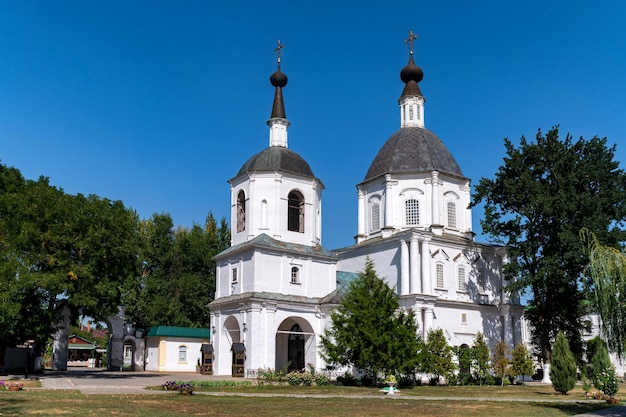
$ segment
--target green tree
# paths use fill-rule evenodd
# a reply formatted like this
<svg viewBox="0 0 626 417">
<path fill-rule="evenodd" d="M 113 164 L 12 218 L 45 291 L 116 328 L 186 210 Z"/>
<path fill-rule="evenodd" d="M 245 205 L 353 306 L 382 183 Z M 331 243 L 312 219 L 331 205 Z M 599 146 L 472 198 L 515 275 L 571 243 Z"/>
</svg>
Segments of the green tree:
<svg viewBox="0 0 626 417">
<path fill-rule="evenodd" d="M 452 350 L 457 359 L 457 367 L 459 372 L 458 377 L 458 381 L 460 385 L 464 385 L 471 377 L 471 369 L 474 356 L 473 349 L 465 344 L 464 345 L 458 346 L 453 347 Z"/>
<path fill-rule="evenodd" d="M 326 360 L 331 363 L 353 366 L 369 375 L 376 384 L 379 376 L 390 374 L 409 374 L 415 371 L 419 343 L 413 312 L 406 313 L 400 310 L 396 294 L 375 272 L 373 262 L 368 258 L 364 270 L 348 287 L 337 310 L 331 313 L 332 324 L 320 338 Z"/>
<path fill-rule="evenodd" d="M 593 294 L 592 302 L 595 309 L 601 317 L 602 330 L 603 336 L 607 339 L 608 347 L 615 352 L 620 359 L 624 358 L 624 348 L 626 344 L 626 314 L 624 306 L 626 306 L 626 254 L 612 246 L 602 244 L 593 232 L 587 228 L 583 228 L 580 233 L 584 248 L 589 257 L 589 268 L 592 278 L 591 287 Z"/>
<path fill-rule="evenodd" d="M 475 337 L 472 348 L 474 358 L 473 361 L 473 367 L 476 378 L 481 386 L 484 383 L 485 379 L 489 374 L 491 368 L 490 363 L 490 354 L 489 349 L 482 332 L 478 332 Z"/>
<path fill-rule="evenodd" d="M 511 375 L 511 361 L 509 357 L 510 349 L 507 344 L 503 341 L 498 341 L 495 346 L 492 359 L 492 367 L 494 374 L 501 378 L 501 385 L 504 385 L 505 378 Z"/>
<path fill-rule="evenodd" d="M 135 212 L 125 208 L 120 201 L 113 201 L 96 196 L 70 195 L 50 185 L 47 178 L 41 177 L 36 181 L 24 179 L 17 169 L 0 165 L 0 265 L 0 305 L 0 343 L 8 345 L 33 338 L 41 345 L 47 339 L 59 317 L 60 311 L 58 302 L 62 300 L 70 309 L 73 320 L 82 314 L 102 320 L 117 310 L 124 281 L 137 273 L 137 217 Z"/>
<path fill-rule="evenodd" d="M 420 370 L 421 372 L 432 375 L 431 382 L 436 384 L 440 379 L 442 377 L 448 380 L 454 371 L 454 364 L 452 358 L 452 349 L 448 344 L 442 329 L 431 329 L 428 332 L 426 341 L 421 351 Z"/>
<path fill-rule="evenodd" d="M 578 233 L 586 225 L 604 241 L 612 245 L 624 240 L 624 232 L 617 228 L 626 217 L 626 177 L 614 159 L 615 147 L 607 147 L 607 140 L 595 137 L 590 140 L 573 141 L 569 134 L 563 141 L 559 139 L 558 126 L 543 134 L 539 131 L 534 144 L 522 137 L 518 148 L 505 138 L 506 156 L 494 179 L 482 178 L 476 187 L 471 206 L 485 203 L 485 219 L 481 221 L 484 232 L 490 235 L 494 242 L 506 246 L 512 259 L 517 260 L 506 267 L 506 276 L 512 279 L 506 290 L 513 292 L 529 291 L 527 315 L 533 329 L 532 341 L 540 357 L 546 364 L 550 363 L 551 342 L 559 329 L 564 331 L 577 355 L 582 355 L 582 342 L 580 334 L 584 295 L 582 283 L 586 280 L 582 273 L 587 262 Z"/>
<path fill-rule="evenodd" d="M 519 342 L 515 347 L 512 352 L 512 371 L 514 375 L 522 375 L 522 385 L 524 382 L 524 377 L 527 375 L 533 375 L 534 371 L 534 364 L 532 356 L 525 345 Z"/>
<path fill-rule="evenodd" d="M 598 344 L 595 352 L 591 359 L 592 378 L 591 378 L 593 383 L 596 388 L 602 390 L 602 384 L 600 378 L 601 374 L 607 372 L 613 366 L 607 349 L 605 344 Z"/>
<path fill-rule="evenodd" d="M 589 339 L 586 343 L 586 348 L 585 355 L 586 359 L 585 366 L 585 373 L 587 377 L 591 380 L 593 380 L 594 368 L 592 360 L 598 350 L 603 347 L 607 351 L 607 343 L 598 336 L 593 337 L 595 338 Z"/>
<path fill-rule="evenodd" d="M 136 327 L 144 328 L 159 325 L 191 327 L 207 327 L 209 323 L 209 312 L 206 306 L 214 298 L 215 288 L 215 265 L 214 256 L 228 247 L 230 240 L 230 234 L 225 218 L 218 227 L 218 223 L 210 212 L 203 228 L 195 223 L 190 229 L 180 227 L 175 229 L 170 214 L 154 214 L 152 218 L 141 223 L 142 249 L 140 254 L 142 271 L 125 290 L 126 313 L 129 320 L 135 323 Z"/>
<path fill-rule="evenodd" d="M 564 395 L 569 391 L 574 388 L 577 378 L 576 362 L 572 353 L 565 335 L 563 332 L 558 332 L 552 353 L 552 359 L 550 371 L 550 376 L 554 389 Z"/>
</svg>

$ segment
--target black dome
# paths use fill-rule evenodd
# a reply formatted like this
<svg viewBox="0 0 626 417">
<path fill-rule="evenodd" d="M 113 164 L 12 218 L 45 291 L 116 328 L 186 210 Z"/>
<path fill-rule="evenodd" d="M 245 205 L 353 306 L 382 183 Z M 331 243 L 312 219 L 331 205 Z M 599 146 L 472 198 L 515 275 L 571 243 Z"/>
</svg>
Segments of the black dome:
<svg viewBox="0 0 626 417">
<path fill-rule="evenodd" d="M 238 172 L 237 177 L 247 172 L 262 171 L 270 172 L 277 171 L 299 175 L 308 178 L 314 179 L 315 177 L 308 163 L 298 154 L 284 147 L 272 146 L 256 154 L 246 161 Z"/>
<path fill-rule="evenodd" d="M 418 127 L 404 127 L 392 135 L 385 143 L 377 154 L 366 175 L 364 182 L 385 174 L 411 174 L 415 173 L 436 171 L 456 176 L 465 177 L 452 155 L 444 144 L 434 133 L 427 129 Z"/>
</svg>

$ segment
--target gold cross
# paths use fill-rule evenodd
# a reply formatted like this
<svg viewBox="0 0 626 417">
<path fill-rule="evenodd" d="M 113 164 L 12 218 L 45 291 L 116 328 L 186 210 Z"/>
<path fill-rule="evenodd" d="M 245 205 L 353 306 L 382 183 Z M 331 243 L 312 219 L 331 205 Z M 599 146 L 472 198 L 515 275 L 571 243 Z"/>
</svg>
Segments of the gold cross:
<svg viewBox="0 0 626 417">
<path fill-rule="evenodd" d="M 279 39 L 277 42 L 277 46 L 274 50 L 275 53 L 276 51 L 277 57 L 277 62 L 280 63 L 281 61 L 281 50 L 285 47 L 284 43 L 283 45 Z"/>
<path fill-rule="evenodd" d="M 412 32 L 412 30 L 409 30 L 408 38 L 405 41 L 405 42 L 409 47 L 410 53 L 412 56 L 413 52 L 413 46 L 414 42 L 418 37 L 417 35 Z"/>
</svg>

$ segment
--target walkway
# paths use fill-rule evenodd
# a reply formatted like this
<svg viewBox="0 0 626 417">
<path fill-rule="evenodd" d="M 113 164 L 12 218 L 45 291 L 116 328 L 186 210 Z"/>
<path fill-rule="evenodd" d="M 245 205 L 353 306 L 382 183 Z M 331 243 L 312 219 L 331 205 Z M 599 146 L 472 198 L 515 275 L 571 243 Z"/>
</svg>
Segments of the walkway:
<svg viewBox="0 0 626 417">
<path fill-rule="evenodd" d="M 89 368 L 72 368 L 66 372 L 59 372 L 47 371 L 45 375 L 40 377 L 43 389 L 62 390 L 77 390 L 85 394 L 168 394 L 168 391 L 154 390 L 147 390 L 146 387 L 158 386 L 169 380 L 222 380 L 226 379 L 241 380 L 240 378 L 183 373 L 170 374 L 166 373 L 138 372 L 112 372 Z M 225 395 L 240 396 L 275 397 L 327 398 L 331 395 L 313 394 L 264 394 L 209 392 L 203 392 L 197 394 L 221 396 Z M 584 414 L 573 417 L 626 417 L 626 406 L 617 406 L 589 414 Z M 528 399 L 510 398 L 487 398 L 467 397 L 461 398 L 456 396 L 456 400 L 471 401 L 497 401 L 528 402 Z M 416 400 L 450 400 L 450 398 L 434 397 L 398 396 L 397 398 Z M 566 399 L 561 402 L 580 402 L 580 400 Z M 552 400 L 532 400 L 536 402 L 555 402 Z M 359 398 L 377 398 L 370 396 L 355 396 Z M 382 396 L 379 398 L 394 398 L 387 396 Z"/>
</svg>

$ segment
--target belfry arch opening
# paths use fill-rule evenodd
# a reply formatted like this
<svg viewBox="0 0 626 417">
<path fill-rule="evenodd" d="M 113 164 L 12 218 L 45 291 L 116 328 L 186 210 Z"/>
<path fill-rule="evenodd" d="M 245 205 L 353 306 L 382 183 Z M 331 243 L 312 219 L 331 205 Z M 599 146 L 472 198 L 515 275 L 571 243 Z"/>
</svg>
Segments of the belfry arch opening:
<svg viewBox="0 0 626 417">
<path fill-rule="evenodd" d="M 292 190 L 288 195 L 288 230 L 301 233 L 304 233 L 304 218 L 305 202 L 304 197 L 298 190 Z"/>
</svg>

